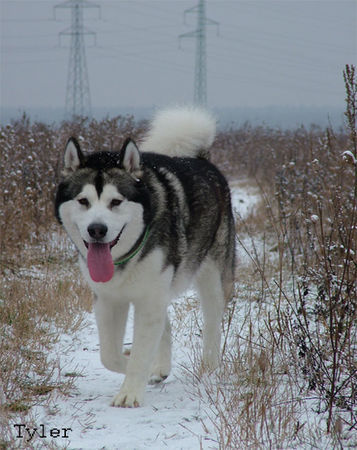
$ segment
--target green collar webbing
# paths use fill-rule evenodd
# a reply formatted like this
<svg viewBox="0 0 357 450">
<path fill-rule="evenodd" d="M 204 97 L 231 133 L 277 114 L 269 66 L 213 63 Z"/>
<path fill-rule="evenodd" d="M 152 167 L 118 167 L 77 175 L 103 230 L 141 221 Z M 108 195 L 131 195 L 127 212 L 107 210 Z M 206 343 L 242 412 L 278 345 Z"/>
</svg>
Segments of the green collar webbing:
<svg viewBox="0 0 357 450">
<path fill-rule="evenodd" d="M 115 262 L 114 261 L 114 265 L 119 265 L 124 263 L 130 260 L 131 259 L 142 249 L 146 242 L 148 238 L 149 234 L 149 226 L 147 226 L 143 237 L 139 244 L 138 244 L 135 249 L 128 254 L 123 257 L 119 260 Z"/>
</svg>

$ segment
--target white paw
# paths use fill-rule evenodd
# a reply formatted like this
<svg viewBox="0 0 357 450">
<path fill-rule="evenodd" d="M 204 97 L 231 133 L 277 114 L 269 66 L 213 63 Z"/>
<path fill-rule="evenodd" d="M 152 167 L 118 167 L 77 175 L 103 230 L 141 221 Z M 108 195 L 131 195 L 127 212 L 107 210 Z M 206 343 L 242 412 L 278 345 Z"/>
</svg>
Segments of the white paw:
<svg viewBox="0 0 357 450">
<path fill-rule="evenodd" d="M 171 353 L 167 354 L 164 353 L 159 355 L 158 356 L 152 368 L 151 375 L 149 380 L 149 384 L 155 384 L 159 383 L 163 381 L 169 376 L 171 369 Z"/>
<path fill-rule="evenodd" d="M 117 407 L 132 408 L 141 406 L 143 402 L 143 394 L 139 393 L 136 391 L 123 388 L 119 391 L 119 392 L 113 399 L 111 405 Z"/>
</svg>

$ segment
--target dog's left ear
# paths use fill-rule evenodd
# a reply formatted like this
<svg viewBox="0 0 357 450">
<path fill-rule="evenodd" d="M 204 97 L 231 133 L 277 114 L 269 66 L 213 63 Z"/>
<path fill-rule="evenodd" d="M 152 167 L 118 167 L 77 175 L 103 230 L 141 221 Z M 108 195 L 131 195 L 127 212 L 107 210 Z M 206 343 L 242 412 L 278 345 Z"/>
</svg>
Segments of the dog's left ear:
<svg viewBox="0 0 357 450">
<path fill-rule="evenodd" d="M 135 177 L 139 178 L 142 174 L 141 154 L 135 143 L 132 139 L 128 138 L 124 143 L 120 152 L 121 160 L 121 165 L 127 172 Z"/>
</svg>

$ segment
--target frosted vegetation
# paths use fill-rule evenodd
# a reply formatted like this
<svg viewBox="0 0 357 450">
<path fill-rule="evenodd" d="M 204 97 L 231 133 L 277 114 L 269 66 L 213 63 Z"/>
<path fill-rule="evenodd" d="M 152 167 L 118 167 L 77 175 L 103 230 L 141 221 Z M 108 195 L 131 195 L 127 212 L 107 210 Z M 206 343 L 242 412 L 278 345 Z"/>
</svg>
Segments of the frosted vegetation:
<svg viewBox="0 0 357 450">
<path fill-rule="evenodd" d="M 344 129 L 305 127 L 287 131 L 246 125 L 240 128 L 221 131 L 212 147 L 213 159 L 230 180 L 236 212 L 238 262 L 235 298 L 228 306 L 223 328 L 224 341 L 221 368 L 209 376 L 200 372 L 200 320 L 196 298 L 190 293 L 171 308 L 176 353 L 185 352 L 174 375 L 181 394 L 194 404 L 199 404 L 200 416 L 195 423 L 175 424 L 183 448 L 226 448 L 337 448 L 357 446 L 357 189 L 357 134 L 356 130 L 357 86 L 354 68 L 347 66 L 344 73 L 346 89 L 346 125 Z M 47 408 L 47 414 L 56 417 L 54 402 L 66 404 L 81 383 L 82 369 L 68 371 L 56 354 L 62 347 L 64 352 L 74 348 L 78 337 L 86 335 L 86 323 L 92 321 L 91 295 L 80 279 L 73 249 L 56 224 L 53 214 L 54 191 L 60 176 L 63 150 L 68 136 L 77 136 L 86 151 L 118 149 L 129 134 L 139 141 L 147 124 L 123 116 L 99 121 L 81 120 L 53 125 L 32 122 L 25 116 L 0 129 L 0 178 L 2 186 L 0 197 L 0 333 L 0 448 L 26 448 L 16 437 L 15 423 L 36 424 L 36 408 Z M 63 448 L 67 442 L 50 439 L 46 443 L 37 434 L 31 444 L 41 448 Z M 159 406 L 164 410 L 166 402 L 174 410 L 171 395 L 178 394 L 168 386 Z M 153 416 L 148 418 L 153 436 L 159 435 L 160 425 Z M 180 448 L 180 440 L 168 437 L 159 444 Z M 92 423 L 78 421 L 78 435 L 94 427 Z M 117 436 L 107 448 L 122 448 Z M 137 431 L 140 413 L 130 416 Z M 99 402 L 101 411 L 110 407 L 104 402 Z"/>
</svg>

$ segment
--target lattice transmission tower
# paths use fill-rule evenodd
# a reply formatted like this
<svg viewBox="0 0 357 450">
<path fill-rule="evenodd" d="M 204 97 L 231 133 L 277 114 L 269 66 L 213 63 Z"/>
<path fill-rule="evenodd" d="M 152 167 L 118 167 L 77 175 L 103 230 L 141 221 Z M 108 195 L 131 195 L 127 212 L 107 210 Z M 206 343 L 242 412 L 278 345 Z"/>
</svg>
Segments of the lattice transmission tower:
<svg viewBox="0 0 357 450">
<path fill-rule="evenodd" d="M 218 32 L 218 27 L 219 23 L 206 17 L 206 4 L 205 0 L 199 0 L 199 3 L 195 6 L 184 11 L 184 16 L 189 13 L 197 13 L 197 26 L 196 30 L 179 35 L 179 39 L 184 38 L 196 38 L 195 64 L 194 87 L 194 104 L 205 107 L 207 103 L 207 79 L 206 46 L 206 25 L 213 25 L 217 26 L 217 34 Z"/>
<path fill-rule="evenodd" d="M 84 26 L 84 19 L 83 15 L 84 8 L 96 8 L 100 11 L 100 6 L 85 0 L 68 0 L 55 6 L 55 18 L 57 9 L 71 9 L 71 26 L 59 33 L 60 41 L 62 36 L 70 36 L 70 51 L 67 80 L 66 97 L 65 105 L 67 118 L 73 118 L 78 116 L 87 117 L 91 117 L 91 103 L 89 81 L 85 50 L 85 43 L 84 36 L 89 35 L 93 37 L 95 42 L 96 33 Z"/>
</svg>

